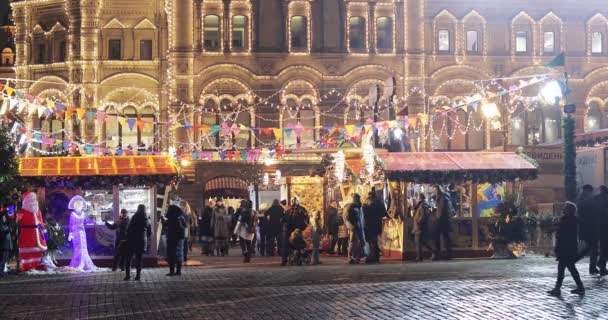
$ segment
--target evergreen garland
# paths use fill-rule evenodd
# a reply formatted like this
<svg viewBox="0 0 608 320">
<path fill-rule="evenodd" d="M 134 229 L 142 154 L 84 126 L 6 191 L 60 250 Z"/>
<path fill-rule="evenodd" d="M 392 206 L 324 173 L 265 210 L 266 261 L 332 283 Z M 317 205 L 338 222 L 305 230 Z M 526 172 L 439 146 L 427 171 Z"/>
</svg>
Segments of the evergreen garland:
<svg viewBox="0 0 608 320">
<path fill-rule="evenodd" d="M 567 116 L 562 119 L 563 153 L 564 156 L 563 161 L 563 168 L 562 173 L 564 177 L 564 185 L 567 201 L 575 201 L 577 197 L 576 167 L 576 156 L 575 133 L 575 122 L 574 118 Z"/>
</svg>

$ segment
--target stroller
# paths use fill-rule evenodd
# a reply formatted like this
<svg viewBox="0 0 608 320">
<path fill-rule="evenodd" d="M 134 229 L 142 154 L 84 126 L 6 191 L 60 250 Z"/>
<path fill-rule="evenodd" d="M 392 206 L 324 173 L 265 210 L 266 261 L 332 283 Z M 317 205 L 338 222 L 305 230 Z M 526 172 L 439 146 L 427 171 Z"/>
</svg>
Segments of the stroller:
<svg viewBox="0 0 608 320">
<path fill-rule="evenodd" d="M 291 265 L 295 265 L 312 264 L 312 255 L 311 244 L 305 239 L 303 231 L 300 229 L 295 229 L 291 234 L 289 240 L 291 251 L 288 257 L 288 263 Z"/>
</svg>

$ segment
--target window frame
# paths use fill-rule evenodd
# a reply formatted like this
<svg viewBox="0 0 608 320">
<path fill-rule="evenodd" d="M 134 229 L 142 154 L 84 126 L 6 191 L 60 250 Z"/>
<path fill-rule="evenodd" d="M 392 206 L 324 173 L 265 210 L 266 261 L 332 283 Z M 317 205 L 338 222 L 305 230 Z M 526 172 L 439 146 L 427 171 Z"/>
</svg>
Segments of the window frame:
<svg viewBox="0 0 608 320">
<path fill-rule="evenodd" d="M 437 32 L 437 52 L 440 54 L 445 54 L 450 53 L 452 52 L 451 33 L 449 29 L 439 29 Z M 447 33 L 447 49 L 442 49 L 442 34 L 444 34 Z"/>
<path fill-rule="evenodd" d="M 203 47 L 204 51 L 217 52 L 222 50 L 222 19 L 220 15 L 216 14 L 206 14 L 203 18 Z M 207 36 L 206 36 L 208 32 L 217 32 L 217 42 L 216 46 L 208 46 L 207 43 Z M 213 27 L 208 27 L 209 22 L 206 22 L 207 18 L 211 18 L 212 17 L 217 18 L 217 31 L 206 30 Z"/>
<path fill-rule="evenodd" d="M 348 44 L 350 51 L 364 51 L 367 49 L 366 40 L 367 35 L 366 30 L 366 21 L 365 17 L 361 16 L 351 16 L 348 21 L 349 25 Z M 353 29 L 361 32 L 358 38 L 353 38 Z M 360 46 L 354 47 L 353 44 L 353 39 L 354 39 L 360 42 Z M 361 24 L 354 25 L 352 22 L 357 21 Z"/>
<path fill-rule="evenodd" d="M 530 52 L 529 48 L 529 38 L 528 36 L 529 32 L 527 31 L 515 31 L 514 39 L 515 41 L 514 46 L 515 46 L 514 50 L 515 54 L 521 54 L 519 55 L 531 53 Z M 519 35 L 523 34 L 524 35 L 523 39 L 526 40 L 523 42 L 525 46 L 524 50 L 519 50 L 519 48 L 518 43 L 519 45 L 518 39 L 519 39 L 523 38 Z"/>
<path fill-rule="evenodd" d="M 593 31 L 590 36 L 591 38 L 591 49 L 590 51 L 591 55 L 598 56 L 602 55 L 605 53 L 604 48 L 604 36 L 603 32 L 599 31 Z M 599 42 L 600 40 L 599 46 L 600 44 L 600 50 L 599 52 L 595 52 L 594 49 L 594 37 L 592 37 L 596 34 L 598 34 L 600 35 Z"/>
<path fill-rule="evenodd" d="M 123 51 L 122 48 L 122 39 L 110 38 L 112 39 L 108 39 L 108 60 L 122 60 Z M 113 44 L 115 44 L 118 43 L 118 57 L 113 56 Z"/>
<path fill-rule="evenodd" d="M 230 41 L 231 50 L 236 51 L 249 51 L 249 16 L 242 14 L 236 14 L 231 17 L 231 28 Z M 235 34 L 237 34 L 235 20 L 237 18 L 241 18 L 241 16 L 244 20 L 242 27 L 243 28 L 241 42 L 241 46 L 235 46 Z M 237 31 L 240 32 L 242 31 Z"/>
<path fill-rule="evenodd" d="M 480 32 L 474 29 L 470 29 L 465 32 L 466 41 L 465 44 L 465 49 L 467 54 L 471 55 L 472 54 L 480 54 L 480 35 L 479 37 Z M 474 32 L 475 34 L 475 41 L 474 45 L 475 49 L 473 50 L 469 50 L 469 34 L 471 33 Z"/>
<path fill-rule="evenodd" d="M 153 40 L 151 39 L 140 39 L 139 54 L 139 60 L 144 61 L 151 61 L 154 59 L 153 46 Z M 144 57 L 144 47 L 144 43 L 149 43 L 149 57 Z"/>
<path fill-rule="evenodd" d="M 308 45 L 308 17 L 304 15 L 293 15 L 289 17 L 290 28 L 289 42 L 291 51 L 302 52 L 309 50 Z M 302 17 L 302 21 L 303 29 L 301 35 L 303 39 L 301 42 L 303 42 L 301 46 L 294 46 L 294 39 L 296 39 L 295 35 L 294 26 L 294 19 Z M 301 41 L 298 41 L 298 45 L 299 43 Z"/>
<path fill-rule="evenodd" d="M 555 31 L 550 30 L 548 31 L 543 31 L 542 44 L 543 44 L 542 49 L 543 47 L 543 55 L 551 55 L 555 54 L 557 48 L 556 47 L 556 35 Z M 546 49 L 546 45 L 547 37 L 548 34 L 551 34 L 551 51 L 547 51 Z"/>
<path fill-rule="evenodd" d="M 394 39 L 393 28 L 394 30 L 393 21 L 393 16 L 381 16 L 376 19 L 375 23 L 376 31 L 376 49 L 380 51 L 390 51 L 394 50 L 394 44 L 393 37 Z M 382 19 L 386 19 L 388 22 L 388 26 L 382 31 L 387 34 L 385 34 L 385 38 L 389 38 L 385 41 L 388 43 L 388 46 L 380 46 L 379 38 L 382 33 L 380 29 L 380 25 L 379 21 Z"/>
</svg>

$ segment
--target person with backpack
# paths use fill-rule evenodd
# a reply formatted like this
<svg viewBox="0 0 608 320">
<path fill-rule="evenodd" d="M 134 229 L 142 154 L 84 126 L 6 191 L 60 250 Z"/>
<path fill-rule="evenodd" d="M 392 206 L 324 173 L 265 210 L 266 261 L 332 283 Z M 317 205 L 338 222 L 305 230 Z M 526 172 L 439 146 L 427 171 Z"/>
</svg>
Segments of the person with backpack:
<svg viewBox="0 0 608 320">
<path fill-rule="evenodd" d="M 429 251 L 434 252 L 433 248 L 428 244 L 426 240 L 428 237 L 428 229 L 430 217 L 429 206 L 426 201 L 426 197 L 422 192 L 418 196 L 418 202 L 414 208 L 413 227 L 412 232 L 415 238 L 416 252 L 416 261 L 423 261 L 422 254 L 422 246 L 426 247 Z"/>
<path fill-rule="evenodd" d="M 186 221 L 186 217 L 181 208 L 175 205 L 170 205 L 167 210 L 167 216 L 166 220 L 167 228 L 167 258 L 170 270 L 167 276 L 181 275 L 182 262 L 184 261 L 184 251 L 185 249 L 184 244 L 186 240 L 186 234 L 188 226 Z"/>
</svg>

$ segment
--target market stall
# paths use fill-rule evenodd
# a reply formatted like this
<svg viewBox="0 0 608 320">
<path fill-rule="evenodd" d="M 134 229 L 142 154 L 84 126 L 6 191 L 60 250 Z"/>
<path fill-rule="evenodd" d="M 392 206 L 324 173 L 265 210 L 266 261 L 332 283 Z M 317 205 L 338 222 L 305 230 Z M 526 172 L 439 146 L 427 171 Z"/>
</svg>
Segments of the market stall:
<svg viewBox="0 0 608 320">
<path fill-rule="evenodd" d="M 489 242 L 488 236 L 480 226 L 480 222 L 484 217 L 492 214 L 492 210 L 500 200 L 499 196 L 506 189 L 512 188 L 512 181 L 531 180 L 536 179 L 539 170 L 524 155 L 501 152 L 415 152 L 413 153 L 390 153 L 378 154 L 383 166 L 385 175 L 389 183 L 389 193 L 392 200 L 391 209 L 397 216 L 402 216 L 405 224 L 400 228 L 404 231 L 392 230 L 395 238 L 399 238 L 402 242 L 401 246 L 390 241 L 385 242 L 385 250 L 393 254 L 400 251 L 403 259 L 414 257 L 414 246 L 411 234 L 411 208 L 418 193 L 424 193 L 433 207 L 433 196 L 436 186 L 450 186 L 456 212 L 451 219 L 454 256 L 477 256 L 491 254 L 485 250 Z"/>
<path fill-rule="evenodd" d="M 86 202 L 85 214 L 91 220 L 85 225 L 89 252 L 97 266 L 108 266 L 111 262 L 114 245 L 115 232 L 105 226 L 106 221 L 118 221 L 120 209 L 126 209 L 131 218 L 140 204 L 145 205 L 152 224 L 152 239 L 157 239 L 158 221 L 158 210 L 167 204 L 156 200 L 160 198 L 166 199 L 166 190 L 175 180 L 177 172 L 172 160 L 165 156 L 106 156 L 92 157 L 43 157 L 21 158 L 19 166 L 20 174 L 31 188 L 36 190 L 45 219 L 54 219 L 67 231 L 70 213 L 68 205 L 74 196 L 82 196 Z M 156 265 L 157 241 L 149 241 L 149 246 L 144 261 L 148 265 Z M 61 248 L 61 254 L 57 257 L 60 264 L 66 263 L 72 256 L 71 248 L 67 242 L 65 248 Z M 164 195 L 159 197 L 158 193 Z"/>
</svg>

